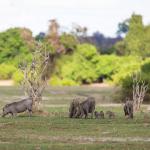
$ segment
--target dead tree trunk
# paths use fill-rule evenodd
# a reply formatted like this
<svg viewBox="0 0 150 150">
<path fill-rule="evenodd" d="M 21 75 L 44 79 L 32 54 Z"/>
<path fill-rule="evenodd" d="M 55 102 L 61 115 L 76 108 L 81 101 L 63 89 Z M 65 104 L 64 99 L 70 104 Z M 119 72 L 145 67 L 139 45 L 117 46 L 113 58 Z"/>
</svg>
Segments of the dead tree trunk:
<svg viewBox="0 0 150 150">
<path fill-rule="evenodd" d="M 20 64 L 20 68 L 24 75 L 24 78 L 22 82 L 23 89 L 25 93 L 25 95 L 31 98 L 33 102 L 34 111 L 35 110 L 39 109 L 39 106 L 42 99 L 42 95 L 45 88 L 47 84 L 47 80 L 48 80 L 50 76 L 53 71 L 52 71 L 54 68 L 54 54 L 52 54 L 46 50 L 46 49 L 42 43 L 38 42 L 36 46 L 36 50 L 34 51 L 33 56 L 31 63 L 27 64 L 26 62 L 23 62 L 21 66 Z"/>
<path fill-rule="evenodd" d="M 134 74 L 132 78 L 133 80 L 133 110 L 136 111 L 140 109 L 141 104 L 142 104 L 146 93 L 148 89 L 148 85 L 142 80 L 141 79 L 140 75 L 136 74 L 135 75 Z"/>
</svg>

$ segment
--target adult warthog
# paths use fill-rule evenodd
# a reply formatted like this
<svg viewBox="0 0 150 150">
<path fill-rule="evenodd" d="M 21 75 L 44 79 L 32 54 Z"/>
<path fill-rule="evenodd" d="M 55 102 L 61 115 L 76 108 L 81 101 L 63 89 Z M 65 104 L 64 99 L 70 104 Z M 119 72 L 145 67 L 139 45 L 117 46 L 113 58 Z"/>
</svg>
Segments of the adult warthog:
<svg viewBox="0 0 150 150">
<path fill-rule="evenodd" d="M 128 116 L 128 118 L 133 118 L 133 101 L 127 100 L 124 106 L 124 112 L 125 116 Z"/>
<path fill-rule="evenodd" d="M 95 108 L 95 98 L 93 97 L 88 97 L 86 100 L 80 103 L 78 100 L 72 102 L 70 106 L 71 110 L 70 108 L 70 116 L 73 116 L 69 118 L 75 117 L 73 118 L 82 118 L 84 116 L 86 118 L 88 118 L 88 113 L 91 113 L 91 118 L 93 118 L 93 116 Z"/>
<path fill-rule="evenodd" d="M 69 113 L 69 117 L 72 118 L 78 117 L 76 115 L 78 111 L 79 107 L 79 101 L 76 97 L 76 99 L 72 99 L 74 100 L 70 103 Z"/>
<path fill-rule="evenodd" d="M 33 105 L 32 99 L 28 98 L 25 99 L 21 100 L 22 101 L 15 102 L 8 104 L 6 104 L 3 108 L 3 112 L 2 117 L 4 117 L 8 114 L 12 114 L 10 115 L 14 116 L 18 113 L 24 112 L 24 111 L 28 110 L 30 116 L 32 113 L 32 103 Z"/>
</svg>

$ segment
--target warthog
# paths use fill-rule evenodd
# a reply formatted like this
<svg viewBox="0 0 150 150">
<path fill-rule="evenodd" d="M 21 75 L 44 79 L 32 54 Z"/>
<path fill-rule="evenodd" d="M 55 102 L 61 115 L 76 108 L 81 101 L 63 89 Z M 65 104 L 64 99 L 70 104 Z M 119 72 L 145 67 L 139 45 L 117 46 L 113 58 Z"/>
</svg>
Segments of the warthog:
<svg viewBox="0 0 150 150">
<path fill-rule="evenodd" d="M 73 99 L 73 100 L 70 104 L 69 113 L 69 117 L 72 118 L 77 117 L 77 113 L 79 108 L 79 103 L 78 99 Z"/>
<path fill-rule="evenodd" d="M 84 115 L 86 119 L 87 117 L 88 119 L 88 113 L 91 113 L 91 118 L 93 118 L 93 116 L 95 108 L 95 98 L 93 97 L 88 97 L 87 99 L 79 104 L 79 108 L 77 114 L 77 116 L 82 118 Z"/>
<path fill-rule="evenodd" d="M 115 118 L 115 113 L 111 111 L 107 111 L 106 114 L 106 116 L 107 114 L 109 119 Z"/>
<path fill-rule="evenodd" d="M 99 112 L 95 111 L 94 114 L 96 119 L 104 119 L 104 112 L 102 111 Z"/>
<path fill-rule="evenodd" d="M 96 119 L 100 119 L 100 113 L 96 111 L 94 112 L 95 118 Z"/>
<path fill-rule="evenodd" d="M 129 118 L 133 118 L 133 101 L 127 100 L 124 106 L 124 112 L 125 116 L 128 116 Z"/>
<path fill-rule="evenodd" d="M 75 99 L 71 102 L 69 110 L 69 117 L 72 118 L 82 118 L 85 114 L 85 118 L 89 117 L 88 116 L 88 113 L 91 113 L 91 117 L 93 118 L 93 114 L 95 109 L 95 99 L 92 97 L 88 97 L 86 100 L 80 103 L 78 99 Z"/>
<path fill-rule="evenodd" d="M 8 114 L 12 114 L 10 115 L 14 116 L 18 113 L 24 112 L 24 111 L 28 110 L 30 115 L 32 114 L 32 106 L 33 102 L 32 104 L 32 99 L 28 98 L 26 99 L 24 99 L 20 101 L 11 103 L 10 104 L 6 104 L 3 108 L 3 112 L 2 117 L 4 117 Z"/>
<path fill-rule="evenodd" d="M 100 111 L 100 116 L 103 120 L 104 118 L 104 112 L 102 111 Z"/>
</svg>

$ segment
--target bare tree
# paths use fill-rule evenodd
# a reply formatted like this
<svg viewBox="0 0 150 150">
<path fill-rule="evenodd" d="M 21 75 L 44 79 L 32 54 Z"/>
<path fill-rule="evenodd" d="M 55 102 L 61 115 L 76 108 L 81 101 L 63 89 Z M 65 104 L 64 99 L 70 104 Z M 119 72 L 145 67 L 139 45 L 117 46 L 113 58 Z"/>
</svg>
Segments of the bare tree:
<svg viewBox="0 0 150 150">
<path fill-rule="evenodd" d="M 133 86 L 132 84 L 133 88 L 133 110 L 136 111 L 140 109 L 140 105 L 141 105 L 144 99 L 146 93 L 148 89 L 148 84 L 144 83 L 146 82 L 142 80 L 140 74 L 137 73 L 132 76 L 133 82 Z"/>
<path fill-rule="evenodd" d="M 81 36 L 86 37 L 87 35 L 87 31 L 88 31 L 87 27 L 83 27 L 75 23 L 74 22 L 72 26 L 73 30 L 72 28 L 73 31 L 72 32 L 77 36 Z"/>
<path fill-rule="evenodd" d="M 48 30 L 48 32 L 46 38 L 49 43 L 51 43 L 51 45 L 56 51 L 56 52 L 60 53 L 64 51 L 65 51 L 65 49 L 63 45 L 61 43 L 59 34 L 59 30 L 60 26 L 57 21 L 56 19 L 51 19 L 53 20 L 49 20 L 50 24 Z"/>
<path fill-rule="evenodd" d="M 54 68 L 54 65 L 55 55 L 50 53 L 51 52 L 46 49 L 46 46 L 39 42 L 36 44 L 36 48 L 33 54 L 33 57 L 31 63 L 27 64 L 28 63 L 24 62 L 20 65 L 20 68 L 24 75 L 24 78 L 22 82 L 23 89 L 25 93 L 25 96 L 32 98 L 34 108 L 37 109 L 42 99 L 42 95 L 45 88 L 47 84 L 47 80 L 48 80 Z"/>
</svg>

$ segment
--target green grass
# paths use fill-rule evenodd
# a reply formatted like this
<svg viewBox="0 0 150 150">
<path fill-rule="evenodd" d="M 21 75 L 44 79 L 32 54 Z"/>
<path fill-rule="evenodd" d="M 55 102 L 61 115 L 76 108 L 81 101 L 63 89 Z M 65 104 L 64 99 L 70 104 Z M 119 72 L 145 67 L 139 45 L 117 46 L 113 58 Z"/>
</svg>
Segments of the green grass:
<svg viewBox="0 0 150 150">
<path fill-rule="evenodd" d="M 119 149 L 128 150 L 148 150 L 150 146 L 150 143 L 144 140 L 150 137 L 150 117 L 146 121 L 144 118 L 144 114 L 140 112 L 136 113 L 133 120 L 125 119 L 123 112 L 122 107 L 104 107 L 100 106 L 101 102 L 101 98 L 98 98 L 98 94 L 102 96 L 99 97 L 105 96 L 108 103 L 113 92 L 113 88 L 109 88 L 101 89 L 88 87 L 88 88 L 83 87 L 77 88 L 78 87 L 66 88 L 55 88 L 46 89 L 43 102 L 44 103 L 43 110 L 49 113 L 34 114 L 32 117 L 28 117 L 28 113 L 20 114 L 14 118 L 9 116 L 5 118 L 0 117 L 0 150 L 34 150 L 38 149 L 43 150 L 92 150 L 97 150 L 101 149 L 108 150 L 121 150 Z M 79 92 L 81 92 L 95 96 L 96 94 L 97 102 L 96 110 L 100 111 L 101 110 L 105 111 L 110 110 L 114 111 L 116 115 L 116 119 L 108 119 L 107 117 L 104 119 L 72 119 L 68 118 L 68 105 L 74 96 L 80 96 Z M 14 101 L 13 97 L 18 97 L 23 94 L 20 89 L 12 87 L 8 87 L 2 88 L 1 86 L 0 91 L 1 96 L 0 99 L 0 104 L 1 108 L 5 104 L 11 101 Z M 126 139 L 143 138 L 144 141 L 113 141 L 114 138 L 119 139 Z M 62 102 L 60 106 L 57 100 Z M 109 140 L 104 141 L 101 139 L 106 139 L 109 138 Z M 81 98 L 85 98 L 82 95 Z M 141 108 L 145 110 L 145 107 Z M 51 93 L 53 90 L 53 94 Z"/>
<path fill-rule="evenodd" d="M 46 104 L 69 104 L 72 99 L 76 96 L 81 97 L 79 98 L 84 98 L 88 96 L 93 96 L 96 98 L 96 102 L 99 103 L 108 103 L 112 102 L 112 97 L 114 96 L 114 92 L 116 92 L 120 89 L 118 88 L 110 87 L 106 87 L 100 88 L 87 86 L 84 86 L 80 87 L 50 87 L 46 88 L 44 95 L 44 99 L 43 103 Z M 20 96 L 24 95 L 23 91 L 21 88 L 17 87 L 0 87 L 0 103 L 5 103 L 8 101 L 15 101 L 15 99 L 20 98 Z"/>
</svg>

